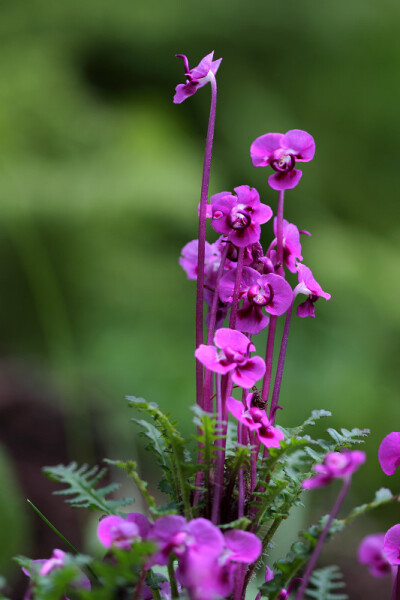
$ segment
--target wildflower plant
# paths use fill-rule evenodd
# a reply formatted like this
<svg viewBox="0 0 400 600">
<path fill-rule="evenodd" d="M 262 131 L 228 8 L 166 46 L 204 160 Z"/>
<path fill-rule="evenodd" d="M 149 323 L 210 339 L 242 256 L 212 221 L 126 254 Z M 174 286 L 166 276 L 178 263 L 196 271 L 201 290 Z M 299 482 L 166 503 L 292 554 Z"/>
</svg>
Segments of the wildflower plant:
<svg viewBox="0 0 400 600">
<path fill-rule="evenodd" d="M 330 299 L 302 259 L 302 240 L 311 235 L 290 221 L 290 211 L 285 210 L 285 191 L 292 195 L 303 177 L 298 163 L 312 161 L 315 151 L 314 137 L 301 129 L 262 134 L 250 146 L 250 158 L 255 167 L 267 167 L 268 178 L 262 201 L 258 190 L 244 183 L 229 191 L 221 191 L 209 197 L 209 181 L 217 99 L 216 75 L 222 61 L 209 54 L 192 70 L 185 55 L 176 55 L 183 60 L 185 83 L 177 85 L 174 102 L 179 105 L 210 83 L 211 101 L 199 206 L 193 202 L 193 214 L 198 216 L 198 239 L 186 243 L 178 260 L 189 280 L 196 280 L 195 366 L 196 400 L 193 410 L 195 446 L 183 438 L 174 420 L 157 404 L 134 396 L 127 399 L 135 414 L 134 420 L 163 475 L 158 487 L 168 498 L 159 506 L 133 461 L 106 461 L 123 469 L 134 482 L 147 507 L 146 514 L 126 511 L 132 498 L 109 499 L 118 484 L 100 486 L 105 470 L 75 464 L 44 467 L 45 474 L 60 485 L 71 507 L 97 511 L 99 518 L 97 537 L 104 550 L 101 559 L 83 555 L 36 509 L 60 538 L 64 549 L 55 549 L 51 558 L 35 560 L 17 558 L 29 580 L 25 599 L 54 600 L 73 598 L 153 600 L 185 598 L 200 600 L 255 597 L 249 586 L 259 572 L 257 600 L 347 599 L 340 570 L 335 566 L 316 568 L 324 544 L 356 518 L 377 507 L 399 499 L 387 489 L 380 489 L 371 501 L 338 518 L 353 477 L 366 460 L 365 452 L 353 448 L 363 442 L 367 429 L 328 429 L 324 439 L 315 439 L 309 434 L 316 422 L 331 416 L 327 410 L 313 410 L 303 424 L 288 429 L 279 425 L 279 410 L 290 409 L 290 399 L 282 399 L 280 392 L 290 331 L 296 318 L 316 317 L 317 300 Z M 280 526 L 309 494 L 317 494 L 319 486 L 336 485 L 337 478 L 342 484 L 331 512 L 297 535 L 287 556 L 271 565 L 269 554 Z M 400 523 L 385 533 L 371 534 L 361 542 L 358 557 L 374 577 L 393 576 L 392 599 L 400 599 Z M 385 474 L 392 475 L 400 463 L 400 433 L 393 432 L 382 443 L 378 456 Z M 260 243 L 263 226 L 273 236 L 265 251 Z M 266 348 L 256 337 L 267 329 Z M 212 239 L 206 241 L 207 221 Z"/>
</svg>

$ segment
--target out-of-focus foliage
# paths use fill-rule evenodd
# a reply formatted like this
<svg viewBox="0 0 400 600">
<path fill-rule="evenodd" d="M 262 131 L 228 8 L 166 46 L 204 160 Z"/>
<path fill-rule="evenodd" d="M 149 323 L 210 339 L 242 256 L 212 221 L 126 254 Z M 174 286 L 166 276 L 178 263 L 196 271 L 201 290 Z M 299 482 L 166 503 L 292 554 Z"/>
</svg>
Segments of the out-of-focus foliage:
<svg viewBox="0 0 400 600">
<path fill-rule="evenodd" d="M 387 484 L 375 458 L 379 441 L 399 419 L 400 250 L 398 197 L 399 80 L 400 47 L 397 42 L 400 22 L 400 6 L 397 0 L 337 2 L 248 0 L 204 0 L 131 2 L 23 0 L 3 0 L 0 9 L 0 323 L 2 355 L 41 368 L 64 393 L 66 407 L 86 411 L 89 401 L 100 416 L 101 436 L 114 455 L 135 453 L 124 397 L 128 392 L 154 400 L 188 423 L 194 388 L 194 288 L 176 263 L 181 246 L 196 236 L 196 217 L 209 95 L 207 87 L 180 106 L 172 106 L 173 87 L 184 79 L 182 65 L 172 55 L 185 51 L 193 64 L 211 49 L 224 58 L 218 75 L 219 99 L 211 183 L 211 193 L 245 183 L 258 187 L 263 201 L 276 208 L 275 194 L 267 187 L 265 170 L 250 167 L 249 145 L 259 134 L 298 127 L 313 133 L 318 147 L 314 162 L 304 167 L 303 181 L 295 191 L 287 194 L 286 217 L 314 234 L 302 244 L 304 259 L 333 300 L 318 304 L 316 321 L 296 319 L 292 328 L 282 390 L 282 424 L 290 426 L 320 405 L 333 412 L 336 426 L 370 428 L 368 469 L 360 471 L 358 497 L 363 502 L 365 489 Z M 70 435 L 72 458 L 87 460 L 74 454 L 74 435 Z"/>
</svg>

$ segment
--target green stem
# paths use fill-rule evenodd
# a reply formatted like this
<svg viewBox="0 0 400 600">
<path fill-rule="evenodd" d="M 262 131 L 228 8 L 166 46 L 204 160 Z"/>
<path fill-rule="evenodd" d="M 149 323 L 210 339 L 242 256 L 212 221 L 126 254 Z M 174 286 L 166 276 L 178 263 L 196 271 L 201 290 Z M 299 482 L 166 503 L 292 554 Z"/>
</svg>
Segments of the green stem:
<svg viewBox="0 0 400 600">
<path fill-rule="evenodd" d="M 173 558 L 171 557 L 168 564 L 168 573 L 170 582 L 171 590 L 171 595 L 173 600 L 179 598 L 179 595 L 175 577 L 175 574 L 173 564 Z"/>
</svg>

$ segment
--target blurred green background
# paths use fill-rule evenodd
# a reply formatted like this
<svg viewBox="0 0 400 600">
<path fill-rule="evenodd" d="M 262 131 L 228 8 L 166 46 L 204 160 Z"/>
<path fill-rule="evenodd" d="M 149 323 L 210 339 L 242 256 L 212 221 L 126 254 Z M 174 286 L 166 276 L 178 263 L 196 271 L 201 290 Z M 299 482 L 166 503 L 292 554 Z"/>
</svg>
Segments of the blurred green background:
<svg viewBox="0 0 400 600">
<path fill-rule="evenodd" d="M 190 434 L 190 406 L 194 400 L 194 283 L 188 282 L 177 261 L 182 246 L 196 236 L 196 218 L 210 90 L 206 87 L 179 107 L 171 104 L 175 85 L 184 81 L 182 64 L 173 54 L 186 52 L 193 67 L 211 49 L 224 58 L 218 76 L 219 95 L 210 193 L 247 183 L 258 188 L 263 201 L 276 209 L 276 194 L 266 185 L 267 170 L 252 168 L 248 150 L 254 138 L 266 132 L 302 128 L 313 134 L 318 148 L 313 162 L 304 166 L 301 185 L 287 194 L 286 217 L 314 235 L 303 240 L 303 258 L 333 300 L 317 304 L 317 319 L 294 320 L 282 389 L 282 424 L 294 425 L 316 407 L 333 411 L 333 427 L 370 427 L 368 463 L 356 477 L 352 501 L 360 503 L 369 500 L 378 485 L 399 486 L 398 476 L 389 481 L 378 468 L 377 449 L 382 436 L 399 427 L 400 255 L 398 188 L 400 123 L 399 45 L 400 5 L 396 0 L 336 2 L 317 1 L 195 0 L 101 1 L 3 0 L 0 6 L 0 332 L 0 419 L 8 434 L 0 438 L 3 491 L 0 495 L 0 571 L 11 573 L 10 553 L 33 554 L 34 518 L 23 501 L 30 488 L 21 481 L 21 468 L 41 439 L 47 465 L 60 460 L 47 434 L 56 428 L 32 424 L 22 433 L 17 416 L 53 414 L 64 423 L 66 459 L 92 460 L 133 456 L 146 460 L 123 397 L 127 394 L 144 396 L 176 414 L 186 434 Z M 356 564 L 356 548 L 363 534 L 386 529 L 400 520 L 396 508 L 358 523 L 327 552 L 325 561 L 342 561 L 354 598 L 377 598 L 384 588 Z M 282 552 L 299 527 L 320 516 L 322 501 L 329 507 L 336 489 L 308 495 L 315 508 L 299 513 L 282 538 Z M 38 465 L 29 469 L 33 487 L 43 485 Z M 272 228 L 265 226 L 264 240 L 268 245 Z M 16 396 L 19 411 L 10 423 Z M 257 346 L 264 352 L 263 336 Z M 144 474 L 152 469 L 143 462 Z"/>
</svg>

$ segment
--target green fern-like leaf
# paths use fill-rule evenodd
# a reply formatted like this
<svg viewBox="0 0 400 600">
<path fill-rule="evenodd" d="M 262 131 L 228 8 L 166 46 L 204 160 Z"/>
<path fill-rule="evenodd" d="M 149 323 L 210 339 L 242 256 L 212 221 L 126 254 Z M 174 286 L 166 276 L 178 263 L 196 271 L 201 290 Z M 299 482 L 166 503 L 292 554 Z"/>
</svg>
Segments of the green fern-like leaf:
<svg viewBox="0 0 400 600">
<path fill-rule="evenodd" d="M 106 496 L 119 488 L 120 484 L 115 483 L 102 487 L 95 488 L 99 482 L 106 474 L 106 469 L 101 469 L 97 466 L 90 468 L 85 464 L 79 467 L 74 461 L 68 465 L 59 465 L 51 467 L 47 466 L 43 468 L 44 474 L 52 480 L 67 485 L 66 489 L 55 491 L 53 494 L 73 496 L 65 501 L 75 508 L 87 508 L 91 510 L 98 510 L 108 515 L 116 513 L 121 507 L 132 503 L 132 498 L 127 498 L 115 500 L 106 499 Z"/>
<path fill-rule="evenodd" d="M 317 600 L 348 600 L 348 595 L 342 592 L 345 587 L 342 574 L 340 570 L 337 566 L 331 566 L 316 570 L 312 574 L 310 581 L 310 587 L 307 588 L 306 593 L 306 598 Z"/>
</svg>

